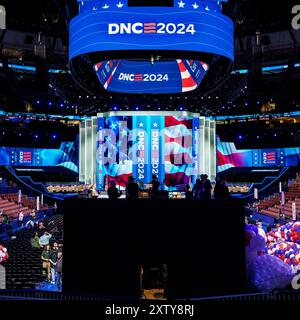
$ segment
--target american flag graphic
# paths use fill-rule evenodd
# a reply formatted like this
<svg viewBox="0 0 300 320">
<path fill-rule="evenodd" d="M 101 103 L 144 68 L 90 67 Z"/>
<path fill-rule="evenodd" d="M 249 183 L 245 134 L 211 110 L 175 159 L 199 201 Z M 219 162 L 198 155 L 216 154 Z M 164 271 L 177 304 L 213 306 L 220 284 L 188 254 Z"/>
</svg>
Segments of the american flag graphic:
<svg viewBox="0 0 300 320">
<path fill-rule="evenodd" d="M 266 159 L 269 163 L 269 161 L 272 162 L 276 160 L 276 153 L 274 152 L 268 152 L 266 153 L 265 154 Z"/>
<path fill-rule="evenodd" d="M 32 153 L 30 152 L 23 152 L 23 159 L 26 161 L 31 161 L 32 155 Z"/>
<path fill-rule="evenodd" d="M 143 81 L 143 74 L 135 74 L 134 77 L 134 81 Z"/>
<path fill-rule="evenodd" d="M 144 34 L 149 34 L 158 32 L 156 30 L 156 23 L 152 22 L 148 22 L 150 23 L 144 23 Z"/>
<path fill-rule="evenodd" d="M 192 129 L 193 119 L 186 117 L 165 116 L 164 123 L 163 133 L 160 139 L 163 139 L 163 144 L 164 148 L 159 152 L 163 152 L 164 158 L 162 164 L 164 168 L 164 181 L 159 181 L 167 187 L 174 187 L 178 185 L 188 184 L 193 173 L 192 138 Z M 122 190 L 126 186 L 129 176 L 133 175 L 133 164 L 132 157 L 143 156 L 144 152 L 139 150 L 139 154 L 134 155 L 132 142 L 128 142 L 127 153 L 121 152 L 121 144 L 125 141 L 120 141 L 119 134 L 121 130 L 120 137 L 128 137 L 132 129 L 132 116 L 126 117 L 117 116 L 111 117 L 105 119 L 105 127 L 114 131 L 117 138 L 116 145 L 106 140 L 104 141 L 107 147 L 104 153 L 105 157 L 116 159 L 116 163 L 103 165 L 102 170 L 106 187 L 113 180 Z M 128 129 L 124 133 L 124 128 L 120 130 L 120 121 L 127 121 Z M 152 157 L 159 157 L 158 151 L 153 151 Z M 149 151 L 147 154 L 151 154 L 150 150 L 151 146 L 149 144 Z"/>
<path fill-rule="evenodd" d="M 196 89 L 198 85 L 186 67 L 183 61 L 179 59 L 178 58 L 177 62 L 180 70 L 182 82 L 182 92 L 186 92 L 191 91 Z"/>
<path fill-rule="evenodd" d="M 171 187 L 179 185 L 188 184 L 191 176 L 193 175 L 193 167 L 192 144 L 192 128 L 193 122 L 192 118 L 185 117 L 165 116 L 164 143 L 165 167 L 165 184 L 167 187 Z"/>
</svg>

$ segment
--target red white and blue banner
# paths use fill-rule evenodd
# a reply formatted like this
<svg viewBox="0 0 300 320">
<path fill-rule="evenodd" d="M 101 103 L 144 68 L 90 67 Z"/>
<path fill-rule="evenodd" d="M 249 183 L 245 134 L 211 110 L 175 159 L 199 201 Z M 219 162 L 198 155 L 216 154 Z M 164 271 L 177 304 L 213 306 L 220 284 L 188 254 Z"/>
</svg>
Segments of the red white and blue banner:
<svg viewBox="0 0 300 320">
<path fill-rule="evenodd" d="M 153 173 L 157 176 L 161 184 L 166 187 L 171 188 L 181 185 L 186 185 L 198 178 L 200 174 L 200 141 L 199 118 L 193 116 L 193 114 L 179 113 L 158 113 L 153 114 L 145 112 L 126 113 L 118 112 L 99 116 L 98 121 L 98 140 L 97 163 L 96 167 L 97 185 L 98 189 L 103 189 L 113 179 L 120 188 L 125 188 L 129 176 L 133 176 L 136 180 L 142 184 L 146 184 L 151 182 Z"/>
<path fill-rule="evenodd" d="M 217 142 L 217 172 L 221 172 L 227 170 L 231 168 L 248 167 L 273 167 L 296 166 L 300 163 L 300 147 L 285 148 L 267 149 L 237 149 L 233 142 L 223 142 L 218 139 Z"/>
</svg>

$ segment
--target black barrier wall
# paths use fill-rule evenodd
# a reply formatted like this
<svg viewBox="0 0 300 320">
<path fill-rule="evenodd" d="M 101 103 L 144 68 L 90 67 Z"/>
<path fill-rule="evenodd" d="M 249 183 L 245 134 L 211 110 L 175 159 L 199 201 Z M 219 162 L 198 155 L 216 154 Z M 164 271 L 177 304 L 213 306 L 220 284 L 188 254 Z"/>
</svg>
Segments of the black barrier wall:
<svg viewBox="0 0 300 320">
<path fill-rule="evenodd" d="M 244 202 L 237 200 L 218 201 L 176 200 L 120 200 L 116 201 L 106 200 L 83 199 L 77 200 L 65 200 L 64 269 L 63 287 L 65 292 L 80 293 L 97 293 L 104 296 L 139 297 L 140 291 L 140 264 L 167 264 L 168 272 L 167 290 L 169 298 L 185 298 L 240 293 L 245 290 Z"/>
</svg>

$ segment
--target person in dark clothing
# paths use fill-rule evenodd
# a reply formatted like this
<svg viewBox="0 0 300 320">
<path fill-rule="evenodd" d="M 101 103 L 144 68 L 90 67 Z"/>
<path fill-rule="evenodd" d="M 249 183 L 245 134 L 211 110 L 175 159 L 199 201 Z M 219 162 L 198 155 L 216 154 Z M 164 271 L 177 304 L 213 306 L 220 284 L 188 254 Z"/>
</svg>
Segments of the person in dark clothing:
<svg viewBox="0 0 300 320">
<path fill-rule="evenodd" d="M 197 179 L 192 191 L 193 197 L 197 199 L 211 199 L 211 191 L 212 187 L 209 179 L 206 179 L 209 177 L 205 174 L 201 174 L 200 179 Z"/>
<path fill-rule="evenodd" d="M 110 186 L 107 191 L 107 192 L 109 199 L 117 199 L 121 196 L 121 192 L 117 189 L 115 181 L 111 181 Z"/>
<path fill-rule="evenodd" d="M 193 187 L 192 192 L 192 196 L 196 199 L 200 199 L 201 197 L 201 180 L 199 179 L 197 179 L 196 182 Z"/>
<path fill-rule="evenodd" d="M 225 180 L 220 178 L 221 177 L 217 177 L 216 180 L 216 182 L 214 190 L 214 198 L 217 199 L 221 199 L 228 198 L 230 197 L 230 193 L 227 185 Z"/>
<path fill-rule="evenodd" d="M 151 182 L 152 186 L 150 194 L 152 199 L 157 197 L 160 185 L 160 182 L 159 182 L 157 177 L 154 173 L 152 176 L 152 180 Z"/>
<path fill-rule="evenodd" d="M 214 191 L 214 198 L 217 199 L 221 198 L 222 188 L 221 182 L 221 178 L 220 177 L 216 177 L 216 181 Z"/>
<path fill-rule="evenodd" d="M 128 179 L 128 184 L 126 186 L 126 197 L 129 199 L 138 199 L 139 189 L 139 188 L 138 184 L 134 182 L 134 179 L 131 175 Z"/>
<path fill-rule="evenodd" d="M 51 277 L 51 283 L 54 284 L 55 284 L 55 279 L 56 265 L 58 258 L 58 253 L 62 251 L 59 248 L 58 243 L 55 242 L 53 245 L 53 247 L 50 251 L 50 259 Z"/>
<path fill-rule="evenodd" d="M 221 184 L 222 184 L 222 188 L 223 198 L 229 198 L 230 196 L 229 188 L 228 187 L 225 179 L 222 179 Z"/>
<path fill-rule="evenodd" d="M 192 197 L 192 193 L 190 189 L 191 189 L 189 184 L 186 184 L 185 187 L 186 199 L 191 199 Z"/>
<path fill-rule="evenodd" d="M 62 278 L 63 266 L 62 268 L 63 260 L 63 256 L 62 252 L 58 252 L 57 260 L 55 268 L 56 268 L 57 278 L 57 286 L 59 291 L 61 291 L 62 287 Z"/>
</svg>

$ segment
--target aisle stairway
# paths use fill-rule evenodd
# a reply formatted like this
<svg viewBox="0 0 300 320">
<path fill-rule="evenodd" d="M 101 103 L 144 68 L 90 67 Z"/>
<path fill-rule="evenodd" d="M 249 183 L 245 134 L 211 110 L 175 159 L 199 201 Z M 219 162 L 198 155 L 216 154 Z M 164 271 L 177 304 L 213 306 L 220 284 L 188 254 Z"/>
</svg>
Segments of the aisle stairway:
<svg viewBox="0 0 300 320">
<path fill-rule="evenodd" d="M 284 214 L 286 219 L 288 220 L 292 218 L 292 203 L 295 202 L 296 204 L 296 210 L 297 214 L 300 214 L 300 177 L 297 177 L 294 181 L 289 187 L 287 192 L 285 192 L 285 205 L 281 205 L 281 194 L 278 193 L 271 196 L 260 201 L 257 205 L 258 210 L 262 213 L 275 218 L 279 218 L 280 214 Z"/>
<path fill-rule="evenodd" d="M 36 202 L 35 198 L 32 198 L 25 195 L 22 195 L 20 204 L 17 203 L 18 199 L 18 194 L 16 193 L 8 193 L 6 194 L 1 194 L 0 197 L 0 210 L 3 210 L 3 213 L 8 215 L 11 220 L 15 219 L 19 216 L 18 215 L 19 210 L 22 210 L 24 216 L 29 215 L 32 209 L 36 209 Z M 45 204 L 39 208 L 42 210 L 47 209 L 49 208 L 47 204 Z M 4 217 L 0 217 L 0 223 L 2 223 Z"/>
</svg>

